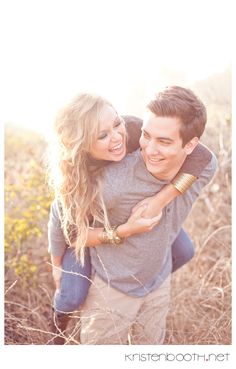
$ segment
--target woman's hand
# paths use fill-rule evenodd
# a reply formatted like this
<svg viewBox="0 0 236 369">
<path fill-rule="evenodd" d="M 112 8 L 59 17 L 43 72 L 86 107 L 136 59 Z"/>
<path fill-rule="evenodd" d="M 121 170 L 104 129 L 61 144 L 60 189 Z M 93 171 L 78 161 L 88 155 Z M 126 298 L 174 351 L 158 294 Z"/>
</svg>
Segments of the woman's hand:
<svg viewBox="0 0 236 369">
<path fill-rule="evenodd" d="M 161 219 L 162 213 L 161 211 L 159 215 L 151 218 L 144 217 L 144 213 L 146 209 L 147 204 L 142 204 L 144 205 L 140 205 L 135 211 L 134 210 L 128 220 L 125 224 L 121 225 L 117 228 L 118 235 L 123 238 L 136 234 L 148 232 L 153 229 L 153 227 L 157 225 Z"/>
<path fill-rule="evenodd" d="M 160 204 L 159 198 L 156 195 L 151 197 L 146 198 L 135 205 L 133 209 L 131 214 L 134 214 L 138 209 L 143 208 L 143 211 L 142 216 L 145 218 L 153 218 L 157 216 L 161 213 L 162 207 Z"/>
</svg>

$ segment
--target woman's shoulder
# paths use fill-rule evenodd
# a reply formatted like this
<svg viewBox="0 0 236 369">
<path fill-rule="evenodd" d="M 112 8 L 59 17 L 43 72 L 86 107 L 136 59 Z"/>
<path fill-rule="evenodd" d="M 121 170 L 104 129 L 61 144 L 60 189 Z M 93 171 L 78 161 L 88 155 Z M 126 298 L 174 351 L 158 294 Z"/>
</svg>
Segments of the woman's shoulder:
<svg viewBox="0 0 236 369">
<path fill-rule="evenodd" d="M 123 115 L 125 116 L 122 116 L 125 121 L 126 125 L 127 135 L 128 139 L 127 142 L 127 152 L 130 153 L 134 151 L 139 148 L 139 141 L 141 134 L 141 129 L 143 121 L 139 118 L 135 116 L 127 115 Z"/>
</svg>

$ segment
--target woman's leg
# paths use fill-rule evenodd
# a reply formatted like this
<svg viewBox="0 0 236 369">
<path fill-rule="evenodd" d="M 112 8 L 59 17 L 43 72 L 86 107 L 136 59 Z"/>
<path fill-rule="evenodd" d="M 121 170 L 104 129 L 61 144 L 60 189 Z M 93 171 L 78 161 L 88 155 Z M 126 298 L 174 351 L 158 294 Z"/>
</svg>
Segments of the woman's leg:
<svg viewBox="0 0 236 369">
<path fill-rule="evenodd" d="M 62 273 L 59 291 L 56 291 L 54 297 L 54 303 L 53 314 L 50 325 L 50 331 L 55 334 L 48 342 L 49 345 L 64 345 L 66 341 L 65 333 L 70 317 L 69 313 L 71 313 L 78 308 L 83 303 L 87 296 L 90 284 L 91 265 L 90 260 L 89 250 L 86 249 L 84 267 L 76 259 L 75 254 L 73 249 L 67 249 L 63 257 L 62 266 L 63 271 Z"/>
<path fill-rule="evenodd" d="M 191 260 L 195 253 L 194 246 L 192 242 L 185 231 L 181 228 L 181 229 L 177 237 L 172 245 L 172 273 Z"/>
<path fill-rule="evenodd" d="M 73 249 L 68 248 L 65 253 L 63 257 L 62 268 L 63 269 L 59 291 L 56 291 L 54 298 L 54 310 L 59 316 L 61 312 L 62 313 L 67 313 L 72 312 L 78 308 L 84 301 L 87 295 L 90 284 L 91 265 L 90 260 L 89 250 L 86 249 L 84 266 L 80 265 L 82 264 L 76 260 L 76 257 Z"/>
</svg>

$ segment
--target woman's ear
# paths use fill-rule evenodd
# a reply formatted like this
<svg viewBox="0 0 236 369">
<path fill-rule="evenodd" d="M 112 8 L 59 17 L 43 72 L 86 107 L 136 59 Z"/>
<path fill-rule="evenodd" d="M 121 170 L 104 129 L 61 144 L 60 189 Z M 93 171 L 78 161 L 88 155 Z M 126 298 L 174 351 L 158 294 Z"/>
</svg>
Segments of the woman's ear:
<svg viewBox="0 0 236 369">
<path fill-rule="evenodd" d="M 197 145 L 198 145 L 199 141 L 198 137 L 195 137 L 191 139 L 184 147 L 185 150 L 187 155 L 190 155 Z"/>
</svg>

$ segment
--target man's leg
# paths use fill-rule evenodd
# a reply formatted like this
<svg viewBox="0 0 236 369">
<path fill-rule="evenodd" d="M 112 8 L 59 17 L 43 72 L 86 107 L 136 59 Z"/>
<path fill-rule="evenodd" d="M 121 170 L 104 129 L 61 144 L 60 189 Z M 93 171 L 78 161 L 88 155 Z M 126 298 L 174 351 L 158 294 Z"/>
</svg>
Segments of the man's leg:
<svg viewBox="0 0 236 369">
<path fill-rule="evenodd" d="M 170 283 L 171 279 L 170 275 L 162 284 L 158 289 L 150 293 L 144 298 L 143 303 L 139 311 L 134 324 L 133 325 L 131 335 L 131 344 L 135 345 L 146 345 L 144 344 L 152 345 L 163 344 L 165 336 L 166 328 L 166 317 L 168 312 L 170 300 Z"/>
<path fill-rule="evenodd" d="M 81 344 L 127 344 L 128 340 L 128 334 L 131 326 L 134 321 L 142 302 L 142 299 L 128 296 L 110 286 L 95 274 L 91 284 L 87 298 L 81 309 Z"/>
</svg>

